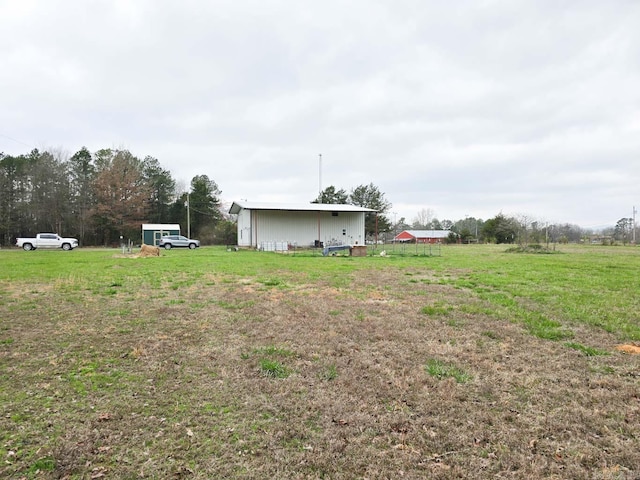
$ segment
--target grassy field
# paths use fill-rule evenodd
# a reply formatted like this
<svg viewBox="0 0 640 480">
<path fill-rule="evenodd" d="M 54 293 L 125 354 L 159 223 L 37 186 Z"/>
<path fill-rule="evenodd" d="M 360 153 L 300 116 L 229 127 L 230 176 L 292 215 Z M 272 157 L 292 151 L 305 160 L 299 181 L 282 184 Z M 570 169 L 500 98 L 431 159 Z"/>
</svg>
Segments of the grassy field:
<svg viewBox="0 0 640 480">
<path fill-rule="evenodd" d="M 294 478 L 307 479 L 537 478 L 640 479 L 640 357 L 615 350 L 619 344 L 640 344 L 640 247 L 559 247 L 555 254 L 506 253 L 506 246 L 472 246 L 443 246 L 438 256 L 405 255 L 386 247 L 387 256 L 352 257 L 227 251 L 223 248 L 163 251 L 160 258 L 136 258 L 114 250 L 34 251 L 0 249 L 0 478 Z"/>
</svg>

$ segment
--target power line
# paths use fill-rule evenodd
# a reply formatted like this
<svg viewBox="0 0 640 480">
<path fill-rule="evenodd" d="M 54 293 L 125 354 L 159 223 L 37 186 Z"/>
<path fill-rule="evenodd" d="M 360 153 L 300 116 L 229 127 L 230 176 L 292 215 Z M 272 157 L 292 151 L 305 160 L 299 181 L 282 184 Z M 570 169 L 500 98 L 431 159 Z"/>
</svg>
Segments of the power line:
<svg viewBox="0 0 640 480">
<path fill-rule="evenodd" d="M 26 143 L 1 133 L 0 132 L 0 136 L 4 138 L 8 139 L 17 143 L 19 143 L 28 147 L 33 148 L 32 146 Z"/>
<path fill-rule="evenodd" d="M 190 210 L 203 215 L 211 217 L 215 217 L 215 214 L 210 213 L 199 210 L 191 206 L 189 206 Z"/>
<path fill-rule="evenodd" d="M 633 236 L 632 234 L 633 240 L 633 244 L 636 244 L 636 215 L 637 211 L 635 206 L 633 206 L 633 222 L 632 226 L 633 230 Z"/>
</svg>

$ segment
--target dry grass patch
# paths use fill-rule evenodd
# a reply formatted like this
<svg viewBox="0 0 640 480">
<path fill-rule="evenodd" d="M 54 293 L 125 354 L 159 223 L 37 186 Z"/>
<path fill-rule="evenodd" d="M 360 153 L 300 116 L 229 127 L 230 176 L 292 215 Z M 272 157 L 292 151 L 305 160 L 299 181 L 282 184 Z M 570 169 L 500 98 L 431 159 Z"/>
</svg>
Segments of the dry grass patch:
<svg viewBox="0 0 640 480">
<path fill-rule="evenodd" d="M 220 277 L 215 284 L 165 290 L 162 298 L 152 291 L 103 295 L 81 307 L 54 291 L 26 293 L 18 305 L 0 304 L 0 315 L 15 321 L 4 325 L 3 337 L 14 341 L 0 345 L 2 381 L 0 428 L 3 433 L 1 474 L 6 477 L 71 478 L 341 478 L 605 478 L 608 474 L 631 479 L 640 475 L 640 398 L 638 390 L 638 357 L 615 352 L 616 336 L 593 328 L 577 329 L 574 342 L 610 350 L 609 356 L 585 356 L 581 351 L 530 335 L 522 325 L 489 313 L 487 303 L 454 286 L 408 281 L 401 271 L 389 269 L 351 273 L 344 287 L 322 282 L 296 282 L 294 274 L 256 283 Z M 431 304 L 435 311 L 421 311 Z"/>
</svg>

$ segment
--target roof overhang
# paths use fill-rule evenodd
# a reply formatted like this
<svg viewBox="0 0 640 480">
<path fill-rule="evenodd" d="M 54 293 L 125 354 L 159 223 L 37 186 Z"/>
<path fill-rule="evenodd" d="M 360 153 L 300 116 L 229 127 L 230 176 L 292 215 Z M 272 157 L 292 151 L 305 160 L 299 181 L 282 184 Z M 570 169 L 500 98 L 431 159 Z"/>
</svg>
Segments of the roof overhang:
<svg viewBox="0 0 640 480">
<path fill-rule="evenodd" d="M 176 230 L 180 231 L 180 225 L 178 224 L 142 224 L 142 229 L 145 230 Z"/>
<path fill-rule="evenodd" d="M 353 205 L 339 204 L 299 203 L 301 204 L 289 203 L 250 202 L 234 202 L 229 210 L 229 214 L 237 214 L 242 210 L 260 210 L 283 211 L 325 212 L 344 212 L 363 213 L 376 212 L 376 210 Z"/>
</svg>

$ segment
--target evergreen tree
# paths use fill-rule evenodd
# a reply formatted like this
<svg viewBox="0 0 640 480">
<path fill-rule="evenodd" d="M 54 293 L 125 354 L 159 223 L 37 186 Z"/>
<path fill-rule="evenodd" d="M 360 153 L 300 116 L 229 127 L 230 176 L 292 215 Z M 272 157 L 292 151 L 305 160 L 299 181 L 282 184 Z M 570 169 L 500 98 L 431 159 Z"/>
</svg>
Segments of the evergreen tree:
<svg viewBox="0 0 640 480">
<path fill-rule="evenodd" d="M 493 241 L 497 243 L 514 243 L 518 233 L 518 223 L 514 218 L 507 217 L 500 213 L 495 217 L 486 221 L 482 228 L 482 233 L 484 238 L 489 241 Z"/>
<path fill-rule="evenodd" d="M 148 211 L 148 221 L 151 223 L 168 223 L 170 218 L 170 213 L 171 203 L 175 196 L 176 184 L 169 171 L 162 168 L 159 161 L 155 158 L 148 156 L 142 161 L 142 171 L 144 180 L 148 187 L 149 196 Z"/>
<path fill-rule="evenodd" d="M 343 189 L 336 190 L 336 186 L 329 186 L 322 191 L 316 199 L 312 201 L 312 203 L 329 204 L 348 204 L 349 196 L 347 192 Z"/>
<path fill-rule="evenodd" d="M 191 191 L 189 195 L 189 210 L 191 231 L 191 235 L 195 237 L 201 236 L 206 231 L 211 236 L 216 225 L 222 218 L 219 195 L 222 193 L 215 182 L 206 175 L 198 175 L 191 180 Z"/>
<path fill-rule="evenodd" d="M 92 156 L 86 147 L 83 147 L 71 157 L 68 162 L 69 166 L 70 186 L 70 204 L 71 214 L 74 220 L 74 227 L 72 230 L 76 233 L 81 245 L 85 244 L 90 238 L 95 242 L 95 236 L 92 228 L 92 222 L 91 213 L 95 203 L 95 198 L 93 184 L 95 179 L 96 171 Z"/>
<path fill-rule="evenodd" d="M 361 185 L 353 189 L 349 196 L 349 203 L 355 205 L 375 210 L 377 212 L 369 212 L 365 214 L 365 234 L 368 238 L 372 238 L 381 232 L 391 231 L 392 223 L 385 214 L 390 210 L 392 204 L 385 199 L 384 194 L 372 182 L 368 185 Z"/>
</svg>

